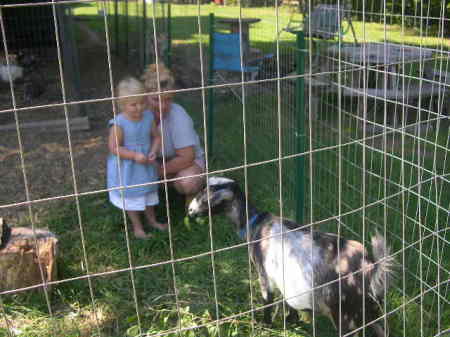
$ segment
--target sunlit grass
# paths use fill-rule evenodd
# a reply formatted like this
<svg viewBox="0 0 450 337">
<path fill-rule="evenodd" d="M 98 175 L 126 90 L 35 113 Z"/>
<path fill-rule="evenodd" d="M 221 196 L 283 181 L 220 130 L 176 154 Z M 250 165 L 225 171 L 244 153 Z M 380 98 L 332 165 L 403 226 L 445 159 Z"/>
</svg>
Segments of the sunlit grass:
<svg viewBox="0 0 450 337">
<path fill-rule="evenodd" d="M 172 4 L 172 26 L 173 38 L 176 44 L 190 44 L 197 43 L 200 37 L 207 42 L 208 30 L 208 15 L 213 12 L 217 18 L 226 17 L 261 18 L 260 22 L 251 26 L 252 41 L 266 43 L 275 41 L 278 35 L 282 40 L 296 40 L 294 35 L 282 30 L 289 26 L 293 27 L 298 26 L 298 22 L 301 22 L 301 15 L 296 11 L 284 6 L 279 8 L 278 12 L 273 8 L 260 7 L 252 8 L 242 8 L 230 6 L 217 6 L 213 4 L 201 5 L 184 5 Z M 371 42 L 389 42 L 423 46 L 425 47 L 450 49 L 450 39 L 445 39 L 435 36 L 435 32 L 426 28 L 403 26 L 396 24 L 385 24 L 381 21 L 377 23 L 373 22 L 364 22 L 355 20 L 353 22 L 358 42 L 366 41 Z M 75 8 L 73 13 L 77 16 L 87 16 L 94 20 L 101 20 L 97 13 L 97 6 L 87 4 L 82 7 Z M 343 37 L 343 42 L 355 42 L 350 30 Z M 135 3 L 130 2 L 128 12 L 131 17 L 137 12 Z M 153 5 L 147 5 L 147 16 L 151 21 L 153 17 Z M 201 34 L 199 33 L 198 16 L 200 16 Z M 348 24 L 344 20 L 344 26 Z M 129 25 L 133 25 L 132 20 Z M 186 21 L 187 17 L 191 20 Z"/>
<path fill-rule="evenodd" d="M 13 327 L 15 336 L 28 337 L 137 336 L 141 333 L 158 334 L 177 328 L 203 327 L 167 335 L 171 337 L 216 337 L 220 336 L 297 337 L 311 336 L 311 331 L 298 326 L 289 326 L 285 332 L 280 311 L 272 328 L 262 325 L 261 298 L 254 268 L 250 270 L 246 246 L 215 253 L 213 259 L 210 250 L 229 247 L 241 243 L 228 220 L 220 216 L 214 217 L 211 224 L 186 220 L 183 201 L 170 193 L 171 234 L 154 232 L 154 238 L 147 241 L 131 239 L 128 253 L 123 214 L 109 204 L 106 193 L 81 197 L 81 214 L 85 237 L 87 260 L 92 278 L 93 299 L 86 278 L 62 283 L 53 287 L 50 299 L 54 315 L 49 315 L 43 293 L 37 292 L 2 297 L 4 313 L 0 322 L 0 337 L 8 336 L 6 326 Z M 360 234 L 362 221 L 366 221 L 366 235 L 386 225 L 388 232 L 396 235 L 389 238 L 395 253 L 402 249 L 402 230 L 406 231 L 405 244 L 413 244 L 405 250 L 405 265 L 399 268 L 393 290 L 387 295 L 387 309 L 395 311 L 389 318 L 392 336 L 431 336 L 436 334 L 436 322 L 440 319 L 442 331 L 449 326 L 449 309 L 440 298 L 441 317 L 438 317 L 436 292 L 444 298 L 449 292 L 443 285 L 433 292 L 426 287 L 436 285 L 439 269 L 442 282 L 449 267 L 448 251 L 442 250 L 446 241 L 439 239 L 441 252 L 436 249 L 437 236 L 428 236 L 419 251 L 419 234 L 428 235 L 430 230 L 447 227 L 448 214 L 441 208 L 450 202 L 444 179 L 427 180 L 432 172 L 448 174 L 446 166 L 448 133 L 430 134 L 426 138 L 441 145 L 437 150 L 431 144 L 422 145 L 430 155 L 423 160 L 417 157 L 418 137 L 407 135 L 403 160 L 400 149 L 396 148 L 386 155 L 359 142 L 349 142 L 360 136 L 345 119 L 341 135 L 346 145 L 338 146 L 336 124 L 338 112 L 331 109 L 311 124 L 314 152 L 307 160 L 312 160 L 313 172 L 309 172 L 308 184 L 313 185 L 313 210 L 308 210 L 315 221 L 333 217 L 330 223 L 318 225 L 316 229 L 334 231 L 336 227 L 334 219 L 340 206 L 351 214 L 340 217 L 346 236 L 359 239 L 350 229 Z M 87 272 L 75 204 L 71 203 L 60 209 L 55 209 L 40 226 L 47 226 L 59 237 L 60 249 L 58 267 L 60 280 L 84 276 Z M 217 125 L 221 132 L 216 150 L 223 151 L 210 162 L 213 169 L 230 167 L 242 163 L 243 140 L 241 123 L 242 105 L 225 94 L 216 101 Z M 267 89 L 259 96 L 247 97 L 246 105 L 247 122 L 252 133 L 248 135 L 269 159 L 277 156 L 277 99 Z M 207 40 L 207 15 L 214 10 L 217 17 L 232 17 L 240 14 L 237 8 L 202 5 L 200 9 L 202 35 L 198 28 L 198 7 L 194 5 L 173 5 L 174 44 L 197 44 L 199 36 Z M 251 33 L 254 43 L 272 44 L 278 30 L 288 25 L 290 12 L 284 9 L 277 28 L 273 9 L 245 8 L 241 14 L 245 17 L 259 17 L 263 20 L 255 25 Z M 279 213 L 277 181 L 263 178 L 250 169 L 250 198 L 262 209 Z M 421 39 L 417 29 L 407 29 L 402 38 L 401 26 L 386 26 L 391 42 L 404 42 L 436 47 L 441 42 L 432 38 Z M 183 100 L 187 95 L 178 94 L 177 98 L 193 117 L 200 135 L 203 119 L 198 98 Z M 88 5 L 74 10 L 76 15 L 88 19 L 93 28 L 102 30 L 102 23 L 95 6 Z M 366 24 L 367 41 L 383 41 L 385 32 L 383 24 Z M 317 336 L 326 337 L 336 335 L 330 321 L 322 317 L 316 317 Z M 278 173 L 277 163 L 260 167 L 258 172 Z M 362 205 L 362 186 L 366 186 L 366 204 L 377 203 L 358 210 Z M 226 174 L 244 181 L 241 169 Z M 263 135 L 258 134 L 260 121 L 269 124 Z M 387 194 L 404 193 L 383 201 L 385 181 Z M 354 22 L 358 36 L 362 36 L 362 22 Z M 294 35 L 282 32 L 283 40 L 294 41 Z M 284 119 L 290 112 L 286 104 L 281 110 Z M 232 318 L 217 326 L 216 319 Z M 439 268 L 426 258 L 443 263 Z M 418 208 L 427 216 L 419 220 Z M 160 216 L 166 214 L 162 205 L 158 210 Z M 421 172 L 417 167 L 418 163 L 429 172 Z M 402 176 L 408 186 L 400 186 Z M 395 257 L 401 263 L 403 252 Z M 254 316 L 246 312 L 256 308 Z M 265 111 L 255 102 L 264 103 Z M 131 275 L 130 266 L 138 267 Z M 345 41 L 351 42 L 352 36 L 346 36 Z M 336 177 L 342 169 L 341 181 Z M 448 241 L 447 232 L 440 233 Z M 254 302 L 249 300 L 251 288 Z M 340 182 L 342 196 L 338 198 Z M 406 200 L 406 205 L 402 205 L 402 195 Z M 250 160 L 258 157 L 252 152 Z M 426 293 L 420 295 L 421 285 Z M 385 160 L 389 171 L 384 171 Z M 418 267 L 423 258 L 423 268 Z M 134 277 L 134 289 L 130 277 Z M 422 190 L 418 193 L 418 182 Z M 385 223 L 384 212 L 388 215 Z"/>
</svg>

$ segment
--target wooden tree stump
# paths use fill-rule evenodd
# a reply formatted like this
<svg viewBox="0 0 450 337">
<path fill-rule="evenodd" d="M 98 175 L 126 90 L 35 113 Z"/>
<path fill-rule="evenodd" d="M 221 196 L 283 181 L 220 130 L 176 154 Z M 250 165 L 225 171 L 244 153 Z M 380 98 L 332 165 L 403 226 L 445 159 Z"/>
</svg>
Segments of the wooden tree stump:
<svg viewBox="0 0 450 337">
<path fill-rule="evenodd" d="M 45 230 L 35 230 L 36 238 L 35 239 L 31 228 L 19 227 L 8 228 L 0 218 L 0 291 L 11 290 L 35 285 L 43 283 L 42 273 L 45 281 L 52 281 L 56 279 L 56 267 L 57 245 L 58 240 L 54 234 Z M 40 270 L 39 263 L 41 263 L 42 275 Z M 9 232 L 9 236 L 4 234 Z"/>
</svg>

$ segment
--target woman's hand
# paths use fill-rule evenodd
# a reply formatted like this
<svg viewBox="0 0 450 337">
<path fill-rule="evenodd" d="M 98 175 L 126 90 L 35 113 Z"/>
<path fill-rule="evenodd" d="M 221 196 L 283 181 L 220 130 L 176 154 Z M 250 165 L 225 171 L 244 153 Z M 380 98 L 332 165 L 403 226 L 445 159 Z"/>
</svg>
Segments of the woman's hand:
<svg viewBox="0 0 450 337">
<path fill-rule="evenodd" d="M 157 172 L 159 177 L 162 178 L 164 177 L 164 172 L 162 162 L 161 164 L 157 164 L 156 166 Z"/>
<path fill-rule="evenodd" d="M 188 147 L 177 149 L 175 150 L 176 156 L 169 160 L 165 162 L 166 176 L 174 176 L 180 171 L 188 167 L 192 166 L 195 158 L 194 146 L 188 146 Z M 163 174 L 163 169 L 161 164 L 160 172 L 160 176 L 164 175 Z"/>
<path fill-rule="evenodd" d="M 147 160 L 149 164 L 153 164 L 155 161 L 157 157 L 156 153 L 152 151 L 152 152 L 149 153 L 147 159 Z"/>
<path fill-rule="evenodd" d="M 146 164 L 148 161 L 148 157 L 141 153 L 135 153 L 134 157 L 134 161 L 135 161 L 140 164 Z"/>
</svg>

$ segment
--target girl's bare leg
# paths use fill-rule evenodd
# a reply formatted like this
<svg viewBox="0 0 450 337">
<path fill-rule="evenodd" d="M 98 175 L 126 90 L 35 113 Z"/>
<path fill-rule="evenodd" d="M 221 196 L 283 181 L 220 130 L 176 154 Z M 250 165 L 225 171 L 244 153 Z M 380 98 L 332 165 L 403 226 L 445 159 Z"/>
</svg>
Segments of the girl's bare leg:
<svg viewBox="0 0 450 337">
<path fill-rule="evenodd" d="M 133 228 L 133 231 L 136 238 L 145 239 L 150 237 L 153 235 L 145 233 L 141 219 L 139 211 L 127 211 L 127 213 L 131 220 Z"/>
<path fill-rule="evenodd" d="M 154 206 L 146 206 L 145 211 L 144 213 L 149 224 L 150 225 L 155 228 L 160 230 L 163 231 L 167 230 L 168 225 L 165 223 L 161 223 L 157 222 L 155 214 Z"/>
</svg>

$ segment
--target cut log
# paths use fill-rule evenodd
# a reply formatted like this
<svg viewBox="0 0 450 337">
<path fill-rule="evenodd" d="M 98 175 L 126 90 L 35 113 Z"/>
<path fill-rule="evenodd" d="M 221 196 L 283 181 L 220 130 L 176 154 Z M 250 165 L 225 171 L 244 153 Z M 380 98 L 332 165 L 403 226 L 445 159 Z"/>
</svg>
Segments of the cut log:
<svg viewBox="0 0 450 337">
<path fill-rule="evenodd" d="M 0 291 L 12 290 L 40 284 L 51 281 L 56 280 L 56 267 L 57 245 L 58 241 L 55 235 L 49 231 L 37 229 L 35 231 L 36 237 L 34 237 L 32 229 L 23 227 L 13 227 L 9 230 L 9 237 L 6 242 L 3 242 L 0 251 Z M 5 231 L 5 225 L 2 230 Z"/>
<path fill-rule="evenodd" d="M 5 223 L 3 218 L 0 218 L 0 249 L 2 249 L 6 244 L 6 243 L 9 239 L 10 232 L 10 228 Z"/>
</svg>

